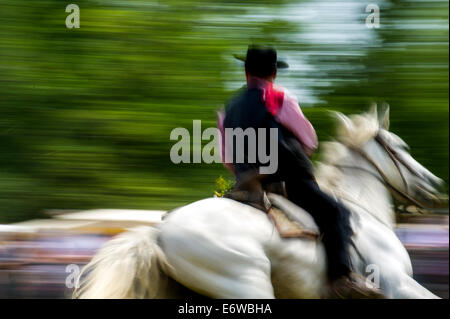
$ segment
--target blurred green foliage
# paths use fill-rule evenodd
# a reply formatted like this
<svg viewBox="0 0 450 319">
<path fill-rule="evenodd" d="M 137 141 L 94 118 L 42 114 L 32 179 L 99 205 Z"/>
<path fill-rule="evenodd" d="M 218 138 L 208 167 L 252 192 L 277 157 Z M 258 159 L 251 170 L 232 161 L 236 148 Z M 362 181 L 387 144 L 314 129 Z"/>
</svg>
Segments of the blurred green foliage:
<svg viewBox="0 0 450 319">
<path fill-rule="evenodd" d="M 250 1 L 184 0 L 77 1 L 81 11 L 81 29 L 66 29 L 66 2 L 58 0 L 0 1 L 0 222 L 11 222 L 40 216 L 44 209 L 130 208 L 151 209 L 170 209 L 213 194 L 216 176 L 231 178 L 221 164 L 173 164 L 168 155 L 174 142 L 169 140 L 170 131 L 176 127 L 191 128 L 193 119 L 201 119 L 203 128 L 216 125 L 216 109 L 221 108 L 233 88 L 243 84 L 243 70 L 231 57 L 232 53 L 243 53 L 250 42 L 274 44 L 284 56 L 300 57 L 304 64 L 314 66 L 315 71 L 294 67 L 285 74 L 280 73 L 279 82 L 312 92 L 318 102 L 303 103 L 304 111 L 314 124 L 321 140 L 332 137 L 332 123 L 326 111 L 334 109 L 350 113 L 364 110 L 371 101 L 387 101 L 391 106 L 391 128 L 412 146 L 412 155 L 448 182 L 448 1 L 384 1 L 381 10 L 381 28 L 370 31 L 374 40 L 368 43 L 351 40 L 332 43 L 325 41 L 307 42 L 300 37 L 308 32 L 308 28 L 290 12 L 307 1 Z M 367 14 L 362 3 L 357 20 L 362 31 Z M 340 10 L 347 10 L 343 3 Z"/>
<path fill-rule="evenodd" d="M 230 180 L 225 179 L 222 175 L 217 178 L 215 182 L 216 186 L 214 193 L 217 197 L 222 197 L 228 192 L 231 190 L 234 184 L 234 182 L 232 179 Z"/>
</svg>

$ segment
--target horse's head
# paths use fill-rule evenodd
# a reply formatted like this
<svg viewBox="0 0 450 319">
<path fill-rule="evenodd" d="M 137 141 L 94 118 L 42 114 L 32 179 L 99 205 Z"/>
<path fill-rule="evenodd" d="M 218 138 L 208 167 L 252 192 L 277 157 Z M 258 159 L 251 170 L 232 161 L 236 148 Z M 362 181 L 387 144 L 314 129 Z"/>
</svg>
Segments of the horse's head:
<svg viewBox="0 0 450 319">
<path fill-rule="evenodd" d="M 376 105 L 370 112 L 360 115 L 354 115 L 349 117 L 337 112 L 337 117 L 339 121 L 338 140 L 368 163 L 371 168 L 371 172 L 387 187 L 395 198 L 405 203 L 421 207 L 436 207 L 448 202 L 448 198 L 443 192 L 445 183 L 433 174 L 418 162 L 410 155 L 408 146 L 400 137 L 389 131 L 389 107 L 385 108 L 380 117 L 378 117 Z"/>
</svg>

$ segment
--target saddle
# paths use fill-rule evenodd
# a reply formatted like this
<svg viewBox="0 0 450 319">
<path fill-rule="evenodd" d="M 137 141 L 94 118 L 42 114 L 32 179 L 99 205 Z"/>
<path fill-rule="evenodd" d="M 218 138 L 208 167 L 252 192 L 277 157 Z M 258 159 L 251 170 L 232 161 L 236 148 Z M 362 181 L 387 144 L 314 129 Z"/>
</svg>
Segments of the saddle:
<svg viewBox="0 0 450 319">
<path fill-rule="evenodd" d="M 313 220 L 309 214 L 302 210 L 294 204 L 290 203 L 292 206 L 284 204 L 283 206 L 281 198 L 287 198 L 286 190 L 283 182 L 267 183 L 263 183 L 263 177 L 260 175 L 250 177 L 239 183 L 229 192 L 224 195 L 225 198 L 229 198 L 256 208 L 267 214 L 268 217 L 273 223 L 282 238 L 305 238 L 315 240 L 319 239 L 319 231 Z"/>
</svg>

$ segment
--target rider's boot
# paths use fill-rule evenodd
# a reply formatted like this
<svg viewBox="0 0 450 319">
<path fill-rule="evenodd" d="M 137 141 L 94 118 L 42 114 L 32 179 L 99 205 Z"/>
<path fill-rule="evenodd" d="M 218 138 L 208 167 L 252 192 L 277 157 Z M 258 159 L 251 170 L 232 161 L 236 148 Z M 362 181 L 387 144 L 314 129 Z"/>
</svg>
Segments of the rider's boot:
<svg viewBox="0 0 450 319">
<path fill-rule="evenodd" d="M 329 294 L 326 298 L 335 299 L 385 299 L 385 296 L 381 293 L 380 289 L 367 280 L 362 276 L 352 271 L 349 275 L 342 276 L 338 278 L 333 280 L 330 284 L 329 290 Z"/>
</svg>

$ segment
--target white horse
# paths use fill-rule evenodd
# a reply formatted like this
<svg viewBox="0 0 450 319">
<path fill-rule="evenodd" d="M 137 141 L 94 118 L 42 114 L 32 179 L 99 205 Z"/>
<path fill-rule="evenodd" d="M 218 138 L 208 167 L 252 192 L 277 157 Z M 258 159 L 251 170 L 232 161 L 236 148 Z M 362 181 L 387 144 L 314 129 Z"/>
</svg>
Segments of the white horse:
<svg viewBox="0 0 450 319">
<path fill-rule="evenodd" d="M 183 297 L 182 285 L 203 296 L 216 298 L 320 298 L 327 295 L 326 272 L 326 257 L 322 243 L 314 240 L 297 238 L 283 239 L 265 213 L 254 208 L 226 198 L 208 198 L 177 209 L 169 213 L 157 228 L 141 227 L 122 234 L 106 244 L 83 270 L 80 288 L 76 290 L 74 296 L 81 298 L 160 298 Z M 317 169 L 316 178 L 321 187 L 347 205 L 351 212 L 350 220 L 355 233 L 353 237 L 354 245 L 351 250 L 352 264 L 357 272 L 378 284 L 383 294 L 389 298 L 438 298 L 412 278 L 412 265 L 407 252 L 394 233 L 394 213 L 391 194 L 404 202 L 422 205 L 438 202 L 445 197 L 438 190 L 444 183 L 409 156 L 405 142 L 388 130 L 389 114 L 387 109 L 378 121 L 375 107 L 370 113 L 350 117 L 337 113 L 339 122 L 337 140 L 326 145 L 322 164 Z M 286 199 L 270 193 L 270 198 L 285 210 L 302 217 L 308 227 L 312 227 L 310 216 Z"/>
</svg>

